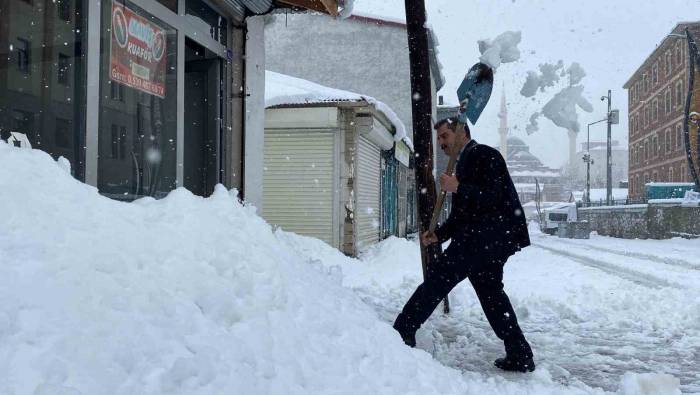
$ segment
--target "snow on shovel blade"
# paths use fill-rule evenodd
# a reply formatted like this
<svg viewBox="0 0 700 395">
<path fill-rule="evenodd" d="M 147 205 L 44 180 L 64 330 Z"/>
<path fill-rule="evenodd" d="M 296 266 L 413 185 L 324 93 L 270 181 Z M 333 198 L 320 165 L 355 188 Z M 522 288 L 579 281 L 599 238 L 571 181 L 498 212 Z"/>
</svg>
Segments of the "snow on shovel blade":
<svg viewBox="0 0 700 395">
<path fill-rule="evenodd" d="M 487 65 L 483 63 L 478 63 L 471 67 L 457 91 L 458 99 L 460 103 L 460 110 L 458 116 L 461 122 L 466 123 L 467 118 L 472 124 L 476 123 L 490 98 L 493 86 L 493 70 Z"/>
</svg>

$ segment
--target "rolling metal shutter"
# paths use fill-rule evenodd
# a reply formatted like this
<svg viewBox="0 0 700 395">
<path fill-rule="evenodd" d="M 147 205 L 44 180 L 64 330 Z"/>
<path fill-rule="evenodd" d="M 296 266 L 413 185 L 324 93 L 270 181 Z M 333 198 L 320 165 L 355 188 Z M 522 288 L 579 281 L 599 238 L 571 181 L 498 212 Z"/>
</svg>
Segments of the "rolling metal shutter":
<svg viewBox="0 0 700 395">
<path fill-rule="evenodd" d="M 334 164 L 334 144 L 335 132 L 331 130 L 266 130 L 264 142 L 263 201 L 263 216 L 269 223 L 280 226 L 284 230 L 320 239 L 337 248 L 333 230 Z"/>
<path fill-rule="evenodd" d="M 381 152 L 379 147 L 363 136 L 359 136 L 357 145 L 355 196 L 356 201 L 355 218 L 355 235 L 358 252 L 363 250 L 379 241 L 380 223 L 381 163 Z"/>
</svg>

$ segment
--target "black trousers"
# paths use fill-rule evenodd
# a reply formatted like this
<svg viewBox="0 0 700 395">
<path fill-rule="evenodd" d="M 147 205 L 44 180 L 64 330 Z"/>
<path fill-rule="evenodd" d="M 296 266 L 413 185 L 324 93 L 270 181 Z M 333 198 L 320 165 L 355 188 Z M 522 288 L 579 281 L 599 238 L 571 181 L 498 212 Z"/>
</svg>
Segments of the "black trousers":
<svg viewBox="0 0 700 395">
<path fill-rule="evenodd" d="M 394 323 L 394 328 L 401 333 L 414 334 L 421 325 L 426 321 L 438 305 L 456 285 L 466 278 L 470 280 L 489 323 L 496 335 L 504 342 L 507 355 L 515 358 L 532 357 L 532 351 L 518 324 L 516 316 L 509 299 L 503 288 L 503 267 L 508 257 L 485 255 L 472 255 L 465 257 L 460 254 L 451 253 L 448 249 L 428 271 L 425 281 L 419 286 L 406 304 Z"/>
</svg>

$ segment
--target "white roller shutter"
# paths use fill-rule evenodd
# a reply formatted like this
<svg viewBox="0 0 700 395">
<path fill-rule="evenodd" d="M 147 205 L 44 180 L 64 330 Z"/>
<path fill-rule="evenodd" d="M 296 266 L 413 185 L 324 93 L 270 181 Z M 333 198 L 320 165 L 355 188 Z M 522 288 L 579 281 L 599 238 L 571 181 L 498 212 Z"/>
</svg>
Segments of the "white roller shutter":
<svg viewBox="0 0 700 395">
<path fill-rule="evenodd" d="M 337 248 L 333 232 L 334 152 L 335 131 L 331 130 L 266 130 L 264 144 L 263 199 L 263 217 L 270 223 L 282 227 L 284 230 L 320 239 Z"/>
<path fill-rule="evenodd" d="M 363 136 L 359 136 L 357 149 L 355 195 L 356 200 L 355 223 L 357 250 L 361 251 L 379 241 L 380 225 L 381 164 L 381 152 L 379 147 Z"/>
</svg>

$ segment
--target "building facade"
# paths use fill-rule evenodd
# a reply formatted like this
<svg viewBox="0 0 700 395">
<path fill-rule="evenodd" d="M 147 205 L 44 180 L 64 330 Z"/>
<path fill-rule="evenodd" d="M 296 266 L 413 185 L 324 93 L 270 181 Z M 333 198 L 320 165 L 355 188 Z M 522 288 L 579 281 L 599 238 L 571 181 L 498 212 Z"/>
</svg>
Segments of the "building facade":
<svg viewBox="0 0 700 395">
<path fill-rule="evenodd" d="M 629 116 L 629 198 L 639 198 L 644 196 L 646 182 L 692 182 L 687 161 L 683 132 L 684 112 L 688 88 L 688 49 L 686 40 L 667 35 L 626 83 L 623 87 L 628 90 Z M 679 23 L 670 33 L 684 36 L 687 27 L 697 40 L 700 35 L 700 21 L 690 23 Z M 696 92 L 694 96 L 697 102 L 700 93 L 700 85 L 696 83 Z M 695 136 L 691 136 L 692 144 L 696 145 Z"/>
<path fill-rule="evenodd" d="M 410 78 L 410 65 L 406 22 L 378 16 L 355 14 L 346 19 L 333 19 L 311 14 L 274 14 L 267 16 L 265 31 L 266 35 L 265 46 L 266 66 L 268 70 L 304 79 L 335 88 L 369 95 L 385 103 L 393 109 L 408 130 L 408 136 L 412 138 L 412 108 Z M 437 119 L 436 92 L 445 84 L 437 56 L 437 41 L 429 29 L 429 53 L 432 89 L 433 119 Z"/>
<path fill-rule="evenodd" d="M 577 161 L 573 167 L 573 184 L 578 188 L 585 187 L 586 183 L 586 176 L 587 168 L 586 164 L 582 159 L 586 153 L 590 153 L 593 162 L 590 167 L 590 178 L 591 188 L 606 188 L 607 172 L 606 164 L 607 160 L 607 142 L 603 141 L 592 141 L 588 150 L 586 142 L 580 144 L 580 149 L 576 154 Z M 627 147 L 620 144 L 619 141 L 611 141 L 612 149 L 611 153 L 612 157 L 612 183 L 613 187 L 618 187 L 620 183 L 628 180 L 629 158 Z"/>
<path fill-rule="evenodd" d="M 25 136 L 32 146 L 69 161 L 75 178 L 94 186 L 105 196 L 127 201 L 146 196 L 159 198 L 181 185 L 199 195 L 209 195 L 217 182 L 244 192 L 244 143 L 263 133 L 264 107 L 253 100 L 265 96 L 248 66 L 261 64 L 263 39 L 248 22 L 249 16 L 268 12 L 275 7 L 309 3 L 304 1 L 242 0 L 215 1 L 189 0 L 0 0 L 0 138 L 9 134 Z M 315 8 L 338 4 L 336 0 L 315 3 Z M 247 114 L 259 115 L 257 125 Z"/>
</svg>

